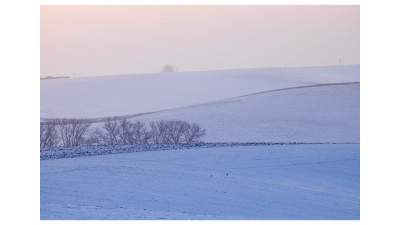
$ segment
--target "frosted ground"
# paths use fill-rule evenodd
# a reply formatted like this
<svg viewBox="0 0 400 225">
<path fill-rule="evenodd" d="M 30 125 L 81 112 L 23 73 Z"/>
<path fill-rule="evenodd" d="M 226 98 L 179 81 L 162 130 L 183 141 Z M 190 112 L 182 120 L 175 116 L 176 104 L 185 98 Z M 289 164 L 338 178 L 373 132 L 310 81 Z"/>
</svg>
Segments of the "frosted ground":
<svg viewBox="0 0 400 225">
<path fill-rule="evenodd" d="M 324 144 L 293 145 L 225 146 L 205 148 L 184 148 L 172 150 L 154 151 L 47 160 L 41 160 L 41 219 L 359 219 L 360 213 L 359 161 L 360 151 L 359 139 L 360 135 L 360 76 L 359 65 L 344 66 L 291 68 L 254 69 L 138 75 L 128 75 L 48 80 L 41 81 L 41 118 L 92 118 L 141 114 L 130 119 L 145 121 L 164 119 L 179 119 L 198 123 L 207 130 L 206 142 L 319 142 Z M 326 142 L 342 143 L 347 142 L 353 144 L 326 144 Z"/>
</svg>

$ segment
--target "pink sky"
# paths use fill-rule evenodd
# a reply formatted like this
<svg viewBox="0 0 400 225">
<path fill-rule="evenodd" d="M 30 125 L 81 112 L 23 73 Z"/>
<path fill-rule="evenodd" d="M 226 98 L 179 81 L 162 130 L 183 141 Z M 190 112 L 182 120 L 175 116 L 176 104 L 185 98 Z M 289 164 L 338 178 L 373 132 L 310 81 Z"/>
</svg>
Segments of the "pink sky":
<svg viewBox="0 0 400 225">
<path fill-rule="evenodd" d="M 173 64 L 183 71 L 265 67 L 302 66 L 337 65 L 341 59 L 342 64 L 360 64 L 360 6 L 41 6 L 41 76 L 80 76 L 143 73 L 159 72 L 164 64 Z"/>
</svg>

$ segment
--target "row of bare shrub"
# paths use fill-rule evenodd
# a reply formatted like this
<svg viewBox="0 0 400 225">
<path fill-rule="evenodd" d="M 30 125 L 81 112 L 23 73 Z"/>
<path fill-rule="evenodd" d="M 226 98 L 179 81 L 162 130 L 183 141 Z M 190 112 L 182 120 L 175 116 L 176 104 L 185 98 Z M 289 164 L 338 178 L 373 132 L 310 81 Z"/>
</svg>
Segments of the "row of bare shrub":
<svg viewBox="0 0 400 225">
<path fill-rule="evenodd" d="M 92 129 L 90 123 L 84 120 L 74 119 L 61 119 L 40 124 L 40 147 L 67 146 L 94 145 L 117 145 L 140 144 L 165 144 L 188 143 L 201 142 L 201 138 L 205 135 L 205 130 L 200 128 L 199 124 L 176 120 L 165 121 L 165 120 L 151 122 L 147 125 L 141 121 L 133 122 L 126 120 L 114 120 L 110 118 L 101 127 Z"/>
</svg>

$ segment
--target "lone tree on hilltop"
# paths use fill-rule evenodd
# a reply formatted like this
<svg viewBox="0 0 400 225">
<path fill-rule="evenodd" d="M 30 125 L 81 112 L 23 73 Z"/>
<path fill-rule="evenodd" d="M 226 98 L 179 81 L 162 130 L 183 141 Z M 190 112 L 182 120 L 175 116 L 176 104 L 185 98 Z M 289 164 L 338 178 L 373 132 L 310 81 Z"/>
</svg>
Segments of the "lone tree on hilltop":
<svg viewBox="0 0 400 225">
<path fill-rule="evenodd" d="M 173 65 L 167 64 L 165 65 L 164 65 L 163 69 L 161 71 L 162 73 L 173 72 L 175 71 L 175 67 Z"/>
</svg>

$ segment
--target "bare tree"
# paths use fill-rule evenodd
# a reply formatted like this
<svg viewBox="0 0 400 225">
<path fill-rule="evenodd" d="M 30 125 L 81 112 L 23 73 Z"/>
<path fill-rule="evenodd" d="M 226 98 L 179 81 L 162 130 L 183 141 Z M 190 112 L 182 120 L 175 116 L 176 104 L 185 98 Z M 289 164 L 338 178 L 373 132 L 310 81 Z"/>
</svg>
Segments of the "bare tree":
<svg viewBox="0 0 400 225">
<path fill-rule="evenodd" d="M 167 125 L 168 129 L 167 128 L 168 134 L 168 135 L 170 138 L 171 142 L 177 144 L 177 143 L 181 143 L 184 141 L 183 138 L 185 133 L 190 129 L 190 126 L 188 122 L 177 120 L 173 120 L 171 121 L 167 121 Z"/>
<path fill-rule="evenodd" d="M 202 137 L 205 136 L 206 132 L 205 129 L 201 129 L 199 125 L 195 123 L 192 123 L 190 126 L 190 127 L 184 135 L 185 139 L 185 142 L 189 143 L 200 142 Z"/>
<path fill-rule="evenodd" d="M 144 123 L 139 121 L 135 123 L 130 122 L 125 119 L 119 122 L 120 130 L 121 130 L 119 134 L 120 138 L 122 144 L 141 144 L 148 143 L 149 138 L 150 138 Z"/>
<path fill-rule="evenodd" d="M 184 143 L 184 142 L 188 143 L 197 142 L 201 141 L 201 139 L 205 134 L 205 130 L 201 129 L 199 125 L 194 123 L 190 124 L 184 121 L 176 120 L 172 120 L 168 121 L 160 120 L 162 121 L 150 122 L 150 129 L 149 133 L 151 142 L 154 143 L 162 143 L 166 144 L 177 143 Z"/>
<path fill-rule="evenodd" d="M 92 123 L 88 123 L 82 120 L 74 119 L 61 119 L 55 122 L 57 125 L 57 129 L 60 135 L 63 147 L 64 146 L 74 146 L 83 145 L 85 141 L 84 137 Z"/>
<path fill-rule="evenodd" d="M 150 138 L 149 140 L 153 143 L 157 144 L 164 143 L 169 143 L 169 138 L 167 134 L 167 126 L 166 121 L 162 121 L 164 120 L 160 121 L 155 121 L 150 122 L 150 128 L 149 135 L 150 133 Z"/>
<path fill-rule="evenodd" d="M 157 144 L 161 142 L 161 132 L 160 132 L 158 127 L 157 122 L 152 121 L 151 123 L 150 121 L 150 128 L 149 132 L 150 136 L 150 141 L 153 143 Z"/>
<path fill-rule="evenodd" d="M 157 127 L 157 131 L 160 138 L 159 143 L 169 144 L 173 142 L 171 141 L 170 136 L 170 130 L 167 121 L 161 120 L 156 122 Z"/>
<path fill-rule="evenodd" d="M 147 129 L 149 128 L 144 127 L 143 131 L 144 133 L 142 137 L 142 139 L 141 143 L 144 144 L 149 144 L 151 140 L 152 134 L 151 130 Z"/>
<path fill-rule="evenodd" d="M 40 147 L 52 147 L 57 145 L 59 141 L 59 136 L 56 127 L 55 122 L 52 122 L 48 123 L 41 123 L 40 126 Z"/>
<path fill-rule="evenodd" d="M 120 130 L 120 134 L 119 132 L 121 144 L 127 145 L 128 144 L 135 144 L 135 142 L 133 138 L 133 127 L 132 129 L 133 124 L 127 120 L 126 119 L 119 121 Z"/>
<path fill-rule="evenodd" d="M 146 139 L 146 128 L 144 123 L 142 122 L 138 121 L 132 125 L 133 131 L 133 135 L 135 142 L 135 143 L 139 144 L 143 144 L 147 142 L 145 139 Z"/>
<path fill-rule="evenodd" d="M 112 118 L 109 118 L 107 122 L 104 123 L 103 127 L 105 131 L 104 133 L 103 140 L 107 145 L 117 145 L 121 143 L 120 138 L 119 139 L 120 135 L 121 129 L 119 125 L 118 121 L 113 121 Z"/>
<path fill-rule="evenodd" d="M 89 145 L 104 145 L 106 144 L 104 140 L 106 140 L 106 136 L 105 133 L 97 128 L 93 130 L 89 133 L 89 137 L 86 140 L 86 144 Z"/>
<path fill-rule="evenodd" d="M 163 69 L 160 71 L 163 73 L 170 72 L 174 72 L 175 71 L 175 67 L 173 65 L 167 64 L 165 65 L 164 65 Z"/>
<path fill-rule="evenodd" d="M 138 121 L 134 123 L 125 119 L 121 120 L 117 120 L 114 118 L 108 118 L 101 128 L 90 130 L 91 123 L 86 120 L 72 119 L 62 119 L 40 124 L 40 147 L 51 147 L 60 144 L 64 146 L 93 145 L 144 144 L 152 143 L 159 144 L 169 144 L 186 143 L 201 142 L 201 138 L 205 136 L 206 131 L 200 128 L 199 124 L 194 123 L 190 124 L 187 122 L 179 120 L 171 120 L 167 121 L 163 120 L 150 122 L 148 127 L 145 123 Z"/>
</svg>

